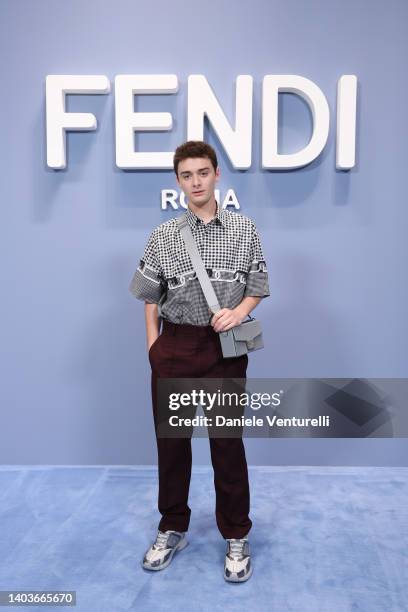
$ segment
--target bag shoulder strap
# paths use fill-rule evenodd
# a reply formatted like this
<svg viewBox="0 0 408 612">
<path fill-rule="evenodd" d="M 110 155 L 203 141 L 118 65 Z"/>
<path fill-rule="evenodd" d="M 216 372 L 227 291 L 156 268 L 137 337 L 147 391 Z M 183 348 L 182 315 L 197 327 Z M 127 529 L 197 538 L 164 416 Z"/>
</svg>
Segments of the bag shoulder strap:
<svg viewBox="0 0 408 612">
<path fill-rule="evenodd" d="M 211 312 L 215 313 L 221 308 L 201 257 L 187 220 L 186 213 L 182 213 L 176 220 L 180 233 L 184 241 L 194 269 L 195 269 L 198 279 Z"/>
</svg>

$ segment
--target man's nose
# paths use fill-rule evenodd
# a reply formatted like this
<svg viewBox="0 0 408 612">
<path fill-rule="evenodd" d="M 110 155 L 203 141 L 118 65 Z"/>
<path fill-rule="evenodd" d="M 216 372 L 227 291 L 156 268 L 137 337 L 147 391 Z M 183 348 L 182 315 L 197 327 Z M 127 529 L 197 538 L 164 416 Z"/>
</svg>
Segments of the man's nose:
<svg viewBox="0 0 408 612">
<path fill-rule="evenodd" d="M 193 177 L 193 184 L 194 188 L 200 185 L 200 178 L 197 174 L 197 176 Z"/>
</svg>

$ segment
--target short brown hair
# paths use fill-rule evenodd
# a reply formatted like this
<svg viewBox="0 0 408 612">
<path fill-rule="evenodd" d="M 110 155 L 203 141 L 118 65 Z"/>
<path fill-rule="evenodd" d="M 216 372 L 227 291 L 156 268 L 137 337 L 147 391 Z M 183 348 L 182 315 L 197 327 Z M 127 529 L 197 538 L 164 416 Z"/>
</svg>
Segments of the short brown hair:
<svg viewBox="0 0 408 612">
<path fill-rule="evenodd" d="M 190 140 L 178 146 L 175 152 L 173 160 L 175 174 L 178 176 L 178 166 L 181 161 L 188 158 L 208 158 L 216 171 L 218 164 L 215 150 L 208 144 L 203 141 L 194 141 Z"/>
</svg>

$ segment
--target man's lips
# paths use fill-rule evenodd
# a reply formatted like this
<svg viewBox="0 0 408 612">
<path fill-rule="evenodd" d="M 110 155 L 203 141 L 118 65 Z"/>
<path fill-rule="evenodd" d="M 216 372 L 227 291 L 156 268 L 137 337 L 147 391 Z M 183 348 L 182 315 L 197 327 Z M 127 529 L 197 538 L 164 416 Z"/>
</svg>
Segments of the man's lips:
<svg viewBox="0 0 408 612">
<path fill-rule="evenodd" d="M 198 195 L 204 192 L 203 189 L 202 191 L 194 192 L 193 193 L 194 195 Z"/>
</svg>

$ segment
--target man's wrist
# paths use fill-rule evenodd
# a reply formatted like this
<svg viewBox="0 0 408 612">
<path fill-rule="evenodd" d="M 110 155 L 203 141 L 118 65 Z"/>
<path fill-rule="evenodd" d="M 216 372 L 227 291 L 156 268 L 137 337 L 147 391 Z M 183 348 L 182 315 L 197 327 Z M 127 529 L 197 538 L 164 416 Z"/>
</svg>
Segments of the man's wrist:
<svg viewBox="0 0 408 612">
<path fill-rule="evenodd" d="M 241 321 L 245 319 L 248 315 L 251 310 L 249 307 L 241 302 L 239 305 L 234 308 L 234 310 L 238 316 L 241 320 Z"/>
<path fill-rule="evenodd" d="M 253 296 L 247 296 L 234 308 L 235 312 L 242 318 L 241 320 L 245 319 L 255 307 L 259 302 L 261 298 Z"/>
</svg>

